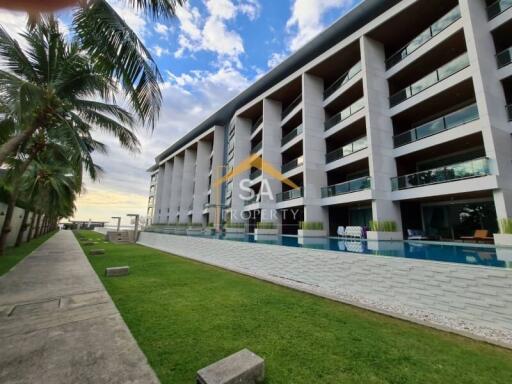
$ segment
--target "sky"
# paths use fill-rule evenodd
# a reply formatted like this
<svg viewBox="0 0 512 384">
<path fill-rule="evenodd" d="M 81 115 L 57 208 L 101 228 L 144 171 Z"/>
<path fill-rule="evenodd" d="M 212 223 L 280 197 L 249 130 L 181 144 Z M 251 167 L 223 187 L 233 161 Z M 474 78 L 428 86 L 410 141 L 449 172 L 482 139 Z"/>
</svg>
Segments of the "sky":
<svg viewBox="0 0 512 384">
<path fill-rule="evenodd" d="M 149 175 L 145 172 L 153 163 L 156 156 L 211 114 L 343 15 L 362 0 L 189 0 L 184 7 L 178 8 L 177 18 L 170 20 L 154 20 L 128 6 L 127 0 L 108 0 L 149 48 L 158 65 L 164 81 L 161 85 L 163 101 L 159 120 L 153 131 L 143 128 L 137 130 L 142 146 L 141 154 L 131 154 L 120 148 L 112 138 L 98 133 L 96 137 L 108 145 L 109 155 L 95 155 L 95 161 L 106 171 L 98 182 L 85 181 L 84 192 L 78 199 L 75 219 L 110 221 L 111 216 L 123 216 L 123 222 L 129 224 L 125 214 L 134 213 L 145 215 L 149 189 Z M 26 19 L 24 14 L 0 10 L 0 24 L 14 36 L 22 30 Z M 61 12 L 59 16 L 65 30 L 70 19 L 70 12 Z"/>
</svg>

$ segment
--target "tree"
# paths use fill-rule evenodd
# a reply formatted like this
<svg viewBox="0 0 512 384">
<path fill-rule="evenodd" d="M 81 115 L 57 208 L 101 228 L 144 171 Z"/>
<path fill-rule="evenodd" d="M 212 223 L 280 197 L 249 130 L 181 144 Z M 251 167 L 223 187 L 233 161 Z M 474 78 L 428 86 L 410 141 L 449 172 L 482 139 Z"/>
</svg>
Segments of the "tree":
<svg viewBox="0 0 512 384">
<path fill-rule="evenodd" d="M 131 151 L 139 151 L 139 143 L 133 129 L 134 120 L 131 114 L 111 101 L 117 90 L 115 79 L 98 70 L 77 40 L 67 42 L 61 33 L 57 21 L 52 17 L 39 20 L 35 26 L 24 34 L 28 47 L 25 51 L 4 30 L 0 29 L 0 59 L 6 63 L 7 70 L 0 70 L 0 128 L 9 134 L 0 135 L 0 140 L 10 141 L 10 137 L 23 136 L 24 140 L 19 142 L 15 155 L 6 158 L 8 171 L 2 182 L 8 194 L 8 207 L 0 237 L 0 252 L 4 249 L 16 201 L 20 194 L 23 177 L 33 161 L 45 161 L 59 160 L 70 168 L 74 176 L 81 182 L 84 169 L 94 180 L 101 170 L 94 162 L 91 154 L 95 151 L 106 152 L 106 147 L 92 137 L 97 129 L 109 133 L 118 139 L 121 146 Z M 31 201 L 35 197 L 29 194 L 25 197 Z M 27 130 L 32 133 L 25 137 Z"/>
<path fill-rule="evenodd" d="M 162 99 L 159 83 L 162 79 L 158 69 L 149 51 L 138 37 L 123 19 L 106 0 L 78 0 L 78 6 L 74 9 L 72 29 L 80 43 L 80 48 L 86 51 L 92 66 L 106 77 L 113 80 L 111 86 L 119 86 L 125 93 L 132 109 L 142 123 L 153 127 L 158 117 Z M 35 74 L 30 70 L 32 66 L 31 58 L 23 55 L 19 46 L 13 42 L 3 29 L 0 34 L 0 56 L 13 56 L 13 61 L 8 64 L 19 79 L 28 80 L 31 84 L 23 90 L 23 96 L 55 96 L 47 89 L 35 86 L 26 76 Z M 51 118 L 55 111 L 54 104 L 40 106 L 36 109 L 31 105 L 32 118 L 19 128 L 15 135 L 9 138 L 0 148 L 0 165 L 2 165 L 8 156 L 16 153 L 19 147 L 28 140 L 46 119 Z M 125 0 L 134 7 L 143 10 L 154 18 L 169 18 L 174 16 L 177 5 L 182 5 L 185 0 Z M 32 19 L 31 26 L 36 28 L 40 24 L 37 17 Z M 31 104 L 29 99 L 23 98 L 24 103 Z M 50 66 L 45 66 L 46 69 L 55 69 Z M 15 72 L 21 69 L 21 73 Z"/>
</svg>

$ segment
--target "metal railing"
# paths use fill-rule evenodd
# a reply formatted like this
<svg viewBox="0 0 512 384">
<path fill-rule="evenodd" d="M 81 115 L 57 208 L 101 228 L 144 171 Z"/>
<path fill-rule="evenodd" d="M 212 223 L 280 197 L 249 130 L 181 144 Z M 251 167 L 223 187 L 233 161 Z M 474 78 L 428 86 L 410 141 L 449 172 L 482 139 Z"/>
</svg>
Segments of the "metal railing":
<svg viewBox="0 0 512 384">
<path fill-rule="evenodd" d="M 505 11 L 512 7 L 512 0 L 499 0 L 492 4 L 487 7 L 487 11 L 488 19 L 490 20 L 496 17 Z"/>
<path fill-rule="evenodd" d="M 294 129 L 282 138 L 281 142 L 281 146 L 283 146 L 288 143 L 296 137 L 303 133 L 303 126 L 301 125 Z"/>
<path fill-rule="evenodd" d="M 359 62 L 356 64 L 336 80 L 328 87 L 324 90 L 324 101 L 333 94 L 344 85 L 361 72 L 362 66 L 361 62 Z"/>
<path fill-rule="evenodd" d="M 250 180 L 254 180 L 261 176 L 262 175 L 262 171 L 263 170 L 259 169 L 254 171 L 250 174 Z"/>
<path fill-rule="evenodd" d="M 281 170 L 283 174 L 284 173 L 288 172 L 302 165 L 304 161 L 303 156 L 301 156 L 283 165 Z"/>
<path fill-rule="evenodd" d="M 251 154 L 254 154 L 258 152 L 262 149 L 262 141 L 261 141 L 255 145 L 251 150 Z"/>
<path fill-rule="evenodd" d="M 447 28 L 461 18 L 461 14 L 459 6 L 457 6 L 450 11 L 435 22 L 427 29 L 422 32 L 418 35 L 404 47 L 393 54 L 386 60 L 386 70 L 391 68 L 403 60 L 422 46 Z"/>
<path fill-rule="evenodd" d="M 466 68 L 470 65 L 468 54 L 464 53 L 443 66 L 407 87 L 394 94 L 390 98 L 390 106 L 393 107 L 425 90 L 447 78 Z"/>
<path fill-rule="evenodd" d="M 496 58 L 497 60 L 498 68 L 501 68 L 506 66 L 511 63 L 512 63 L 512 47 L 510 47 L 497 54 Z"/>
<path fill-rule="evenodd" d="M 368 175 L 364 177 L 352 180 L 342 183 L 322 188 L 321 191 L 322 198 L 326 198 L 341 195 L 369 189 L 371 188 L 371 179 Z"/>
<path fill-rule="evenodd" d="M 263 122 L 263 116 L 262 116 L 252 125 L 251 129 L 251 133 L 254 133 L 259 127 Z"/>
<path fill-rule="evenodd" d="M 246 206 L 257 203 L 258 201 L 258 195 L 256 195 L 252 198 L 247 200 L 244 200 L 244 206 Z"/>
<path fill-rule="evenodd" d="M 348 107 L 342 111 L 338 113 L 329 119 L 324 123 L 325 132 L 333 127 L 364 108 L 364 100 L 365 99 L 361 98 Z"/>
<path fill-rule="evenodd" d="M 302 101 L 302 94 L 300 94 L 297 98 L 292 101 L 282 112 L 282 119 L 283 119 L 291 113 Z"/>
<path fill-rule="evenodd" d="M 485 176 L 490 175 L 489 158 L 479 158 L 471 160 L 424 171 L 397 177 L 391 179 L 392 187 L 392 191 L 414 188 L 422 186 L 443 183 L 463 179 Z"/>
<path fill-rule="evenodd" d="M 394 144 L 395 148 L 408 144 L 444 131 L 449 130 L 468 123 L 479 119 L 479 112 L 476 104 L 471 105 L 419 126 L 395 136 L 394 137 Z"/>
<path fill-rule="evenodd" d="M 367 138 L 366 136 L 359 139 L 338 149 L 333 151 L 326 154 L 326 163 L 330 163 L 336 161 L 356 152 L 360 151 L 367 148 L 368 144 Z"/>
<path fill-rule="evenodd" d="M 300 198 L 302 198 L 304 194 L 304 191 L 302 187 L 301 188 L 295 189 L 290 190 L 276 195 L 276 200 L 278 203 L 281 202 L 288 201 Z"/>
</svg>

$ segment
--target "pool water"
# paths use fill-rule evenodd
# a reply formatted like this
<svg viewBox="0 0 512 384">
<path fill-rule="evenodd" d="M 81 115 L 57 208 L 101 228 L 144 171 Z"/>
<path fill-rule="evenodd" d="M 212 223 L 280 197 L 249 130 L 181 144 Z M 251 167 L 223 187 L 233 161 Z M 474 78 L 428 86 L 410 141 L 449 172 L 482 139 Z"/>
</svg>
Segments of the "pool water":
<svg viewBox="0 0 512 384">
<path fill-rule="evenodd" d="M 190 236 L 223 240 L 275 245 L 344 252 L 414 259 L 474 265 L 503 268 L 512 268 L 512 249 L 498 248 L 488 245 L 443 244 L 409 241 L 375 241 L 329 238 L 312 238 L 300 239 L 295 236 L 278 236 L 243 234 L 234 234 L 212 235 L 199 234 Z"/>
</svg>

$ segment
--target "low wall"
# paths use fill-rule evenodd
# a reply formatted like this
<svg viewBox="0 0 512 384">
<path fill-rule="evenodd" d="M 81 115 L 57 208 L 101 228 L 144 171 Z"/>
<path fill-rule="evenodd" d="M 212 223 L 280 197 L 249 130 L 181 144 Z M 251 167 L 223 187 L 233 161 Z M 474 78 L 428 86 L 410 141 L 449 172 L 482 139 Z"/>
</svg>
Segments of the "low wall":
<svg viewBox="0 0 512 384">
<path fill-rule="evenodd" d="M 139 237 L 140 244 L 265 280 L 400 318 L 512 348 L 512 270 L 419 260 L 356 254 L 351 253 L 238 242 L 144 232 Z"/>
<path fill-rule="evenodd" d="M 7 246 L 9 247 L 15 245 L 19 230 L 22 224 L 23 218 L 25 211 L 23 208 L 15 207 L 11 223 L 11 231 L 7 238 Z M 4 223 L 5 215 L 7 208 L 7 204 L 0 202 L 0 229 L 2 228 Z M 23 237 L 23 241 L 26 241 L 29 233 L 29 227 L 24 232 Z M 28 225 L 31 223 L 32 215 L 35 213 L 30 212 L 28 218 L 27 223 Z M 41 225 L 43 220 L 41 218 L 40 225 Z"/>
</svg>

